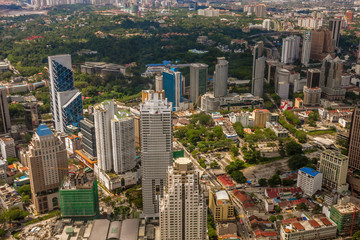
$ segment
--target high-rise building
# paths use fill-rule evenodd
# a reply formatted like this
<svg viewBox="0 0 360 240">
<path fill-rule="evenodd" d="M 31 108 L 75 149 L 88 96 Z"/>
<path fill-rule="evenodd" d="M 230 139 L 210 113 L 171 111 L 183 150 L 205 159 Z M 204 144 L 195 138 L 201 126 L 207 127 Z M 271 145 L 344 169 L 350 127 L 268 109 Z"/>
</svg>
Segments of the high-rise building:
<svg viewBox="0 0 360 240">
<path fill-rule="evenodd" d="M 360 170 L 360 144 L 359 146 L 360 140 L 360 107 L 358 106 L 354 111 L 352 117 L 351 127 L 350 131 L 349 142 L 348 152 L 349 162 L 349 167 L 354 169 L 356 170 Z"/>
<path fill-rule="evenodd" d="M 333 52 L 334 50 L 332 43 L 331 35 L 331 31 L 325 28 L 323 28 L 316 30 L 312 31 L 311 36 L 311 51 L 310 58 L 314 60 L 320 61 L 329 54 Z"/>
<path fill-rule="evenodd" d="M 111 121 L 111 130 L 113 149 L 113 157 L 114 169 L 115 173 L 124 173 L 133 169 L 136 165 L 136 156 L 135 135 L 135 131 L 134 118 L 130 112 L 126 111 L 119 111 L 114 117 Z"/>
<path fill-rule="evenodd" d="M 321 93 L 321 88 L 317 87 L 311 88 L 306 87 L 308 86 L 304 86 L 303 91 L 304 95 L 304 99 L 303 104 L 306 106 L 316 106 L 320 105 Z"/>
<path fill-rule="evenodd" d="M 9 132 L 11 128 L 10 116 L 9 112 L 8 103 L 7 99 L 6 88 L 2 87 L 0 87 L 0 134 L 4 134 Z"/>
<path fill-rule="evenodd" d="M 82 137 L 82 146 L 85 151 L 92 156 L 95 157 L 97 156 L 96 147 L 96 138 L 94 122 L 90 118 L 86 118 L 80 121 L 80 125 Z"/>
<path fill-rule="evenodd" d="M 266 17 L 267 12 L 266 7 L 267 6 L 263 4 L 259 4 L 255 6 L 255 15 L 258 17 Z"/>
<path fill-rule="evenodd" d="M 349 21 L 347 22 L 350 23 L 353 21 L 353 12 L 351 10 L 347 10 L 345 14 L 345 18 Z"/>
<path fill-rule="evenodd" d="M 93 219 L 99 217 L 99 200 L 98 193 L 97 180 L 95 176 L 91 173 L 78 172 L 74 175 L 66 176 L 62 184 L 59 193 L 60 202 L 61 214 L 63 218 Z"/>
<path fill-rule="evenodd" d="M 60 138 L 54 135 L 47 125 L 41 123 L 33 135 L 26 156 L 30 174 L 30 181 L 33 205 L 34 204 L 36 213 L 43 213 L 59 207 L 59 197 L 58 190 L 64 178 L 68 173 L 68 162 L 67 155 L 64 143 Z"/>
<path fill-rule="evenodd" d="M 320 83 L 320 79 L 321 71 L 318 69 L 312 68 L 307 70 L 307 80 L 306 85 L 308 88 L 312 88 L 319 87 Z"/>
<path fill-rule="evenodd" d="M 294 63 L 295 60 L 299 59 L 299 55 L 300 37 L 298 36 L 290 36 L 283 39 L 282 49 L 281 62 L 283 63 L 290 64 Z"/>
<path fill-rule="evenodd" d="M 255 45 L 253 52 L 253 61 L 252 82 L 252 93 L 254 96 L 263 97 L 264 76 L 265 66 L 265 62 L 266 58 L 265 58 L 263 53 L 264 51 L 264 46 L 262 40 Z"/>
<path fill-rule="evenodd" d="M 214 97 L 223 97 L 227 95 L 228 91 L 227 81 L 228 79 L 228 61 L 225 60 L 225 57 L 218 57 L 217 60 L 218 61 L 215 67 L 214 80 Z"/>
<path fill-rule="evenodd" d="M 351 229 L 355 232 L 359 229 L 360 223 L 360 211 L 358 207 L 358 206 L 351 202 L 345 203 L 347 204 L 340 203 L 331 206 L 330 211 L 330 218 L 336 223 L 337 227 L 337 231 L 338 235 L 348 235 L 351 233 Z"/>
<path fill-rule="evenodd" d="M 155 75 L 155 91 L 159 92 L 163 90 L 163 76 L 161 75 Z"/>
<path fill-rule="evenodd" d="M 288 99 L 289 91 L 289 85 L 291 74 L 291 72 L 285 68 L 277 67 L 275 79 L 275 92 L 283 99 Z"/>
<path fill-rule="evenodd" d="M 194 166 L 190 159 L 184 158 L 177 158 L 173 165 L 168 168 L 167 175 L 167 182 L 164 191 L 163 197 L 160 198 L 159 209 L 161 239 L 174 240 L 203 240 L 207 239 L 207 222 L 207 208 L 203 192 L 200 183 L 200 173 Z"/>
<path fill-rule="evenodd" d="M 329 28 L 331 32 L 331 37 L 334 49 L 335 47 L 336 49 L 339 45 L 339 43 L 341 28 L 342 20 L 338 18 L 334 18 L 329 20 Z"/>
<path fill-rule="evenodd" d="M 49 56 L 48 59 L 49 65 L 50 87 L 51 111 L 54 124 L 56 131 L 65 132 L 68 125 L 73 125 L 78 127 L 80 121 L 83 117 L 83 112 L 82 97 L 81 92 L 74 87 L 74 82 L 70 55 L 58 55 L 54 56 Z"/>
<path fill-rule="evenodd" d="M 173 111 L 177 111 L 177 110 L 180 106 L 180 102 L 182 102 L 182 76 L 181 72 L 177 71 L 177 69 L 172 69 L 163 72 L 163 88 L 165 92 L 165 98 L 167 98 L 169 102 L 171 102 L 173 107 Z"/>
<path fill-rule="evenodd" d="M 105 171 L 111 171 L 113 168 L 113 158 L 112 154 L 114 145 L 113 147 L 111 132 L 111 120 L 114 116 L 117 109 L 113 101 L 105 101 L 95 105 L 94 108 L 94 120 L 95 126 L 96 144 L 98 163 L 99 168 Z"/>
<path fill-rule="evenodd" d="M 15 143 L 13 138 L 9 137 L 4 137 L 0 138 L 0 144 L 1 154 L 4 159 L 10 158 L 13 157 L 13 158 L 16 157 Z"/>
<path fill-rule="evenodd" d="M 304 168 L 299 169 L 297 179 L 297 187 L 299 187 L 303 190 L 306 195 L 311 196 L 317 192 L 319 190 L 321 190 L 323 174 L 311 168 L 307 167 L 302 167 Z"/>
<path fill-rule="evenodd" d="M 267 84 L 268 83 L 275 83 L 275 80 L 277 68 L 280 63 L 278 60 L 274 60 L 268 59 L 267 61 L 266 59 L 267 66 L 265 75 Z"/>
<path fill-rule="evenodd" d="M 23 104 L 24 108 L 25 122 L 27 129 L 30 130 L 36 129 L 39 125 L 40 121 L 40 117 L 39 104 L 36 102 L 28 102 L 30 103 L 25 103 Z"/>
<path fill-rule="evenodd" d="M 255 109 L 252 114 L 252 116 L 254 120 L 254 127 L 264 128 L 266 126 L 266 122 L 268 122 L 270 118 L 271 114 L 269 110 L 265 109 Z"/>
<path fill-rule="evenodd" d="M 195 63 L 190 65 L 190 99 L 194 105 L 196 102 L 199 107 L 201 103 L 201 102 L 199 98 L 201 95 L 205 94 L 207 90 L 208 72 L 208 65 L 201 63 Z"/>
<path fill-rule="evenodd" d="M 306 67 L 308 67 L 310 58 L 311 50 L 311 31 L 307 31 L 304 33 L 303 40 L 302 50 L 301 63 Z"/>
<path fill-rule="evenodd" d="M 271 20 L 269 19 L 265 19 L 262 24 L 263 29 L 264 29 L 268 31 L 270 31 L 271 27 Z"/>
<path fill-rule="evenodd" d="M 155 91 L 151 89 L 147 90 L 142 90 L 142 103 L 144 103 L 149 97 L 149 96 L 155 92 L 159 94 L 159 96 L 163 99 L 165 99 L 165 92 L 164 90 L 156 91 Z"/>
<path fill-rule="evenodd" d="M 349 162 L 349 158 L 337 151 L 333 150 L 326 150 L 322 152 L 320 159 L 318 171 L 323 173 L 323 186 L 324 186 L 331 190 L 333 189 L 337 190 L 337 192 L 341 193 L 348 190 L 348 184 L 346 183 L 347 173 Z"/>
<path fill-rule="evenodd" d="M 150 98 L 144 103 L 140 104 L 141 124 L 141 148 L 142 170 L 142 183 L 143 205 L 143 214 L 148 217 L 158 217 L 159 209 L 159 198 L 163 196 L 163 190 L 166 183 L 166 173 L 168 168 L 172 163 L 172 122 L 171 115 L 172 105 L 166 100 L 161 99 L 157 93 L 150 94 Z"/>
<path fill-rule="evenodd" d="M 332 101 L 335 100 L 340 100 L 340 101 L 345 99 L 346 89 L 343 89 L 341 84 L 343 71 L 343 63 L 337 56 L 334 60 L 329 54 L 323 61 L 321 69 L 320 80 L 320 86 L 322 90 L 322 93 L 323 97 L 327 99 Z"/>
<path fill-rule="evenodd" d="M 211 211 L 213 215 L 215 222 L 224 221 L 230 221 L 235 220 L 235 213 L 233 204 L 226 190 L 222 189 L 210 189 L 209 192 L 209 208 Z"/>
</svg>

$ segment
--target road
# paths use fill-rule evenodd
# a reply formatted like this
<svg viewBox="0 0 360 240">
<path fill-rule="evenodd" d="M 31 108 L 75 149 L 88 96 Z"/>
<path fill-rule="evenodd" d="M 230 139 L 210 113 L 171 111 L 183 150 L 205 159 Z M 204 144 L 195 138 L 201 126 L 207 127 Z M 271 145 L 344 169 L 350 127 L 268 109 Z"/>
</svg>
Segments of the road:
<svg viewBox="0 0 360 240">
<path fill-rule="evenodd" d="M 15 75 L 20 75 L 20 73 L 12 64 L 11 66 L 10 60 L 9 62 L 7 58 L 5 58 L 4 61 L 9 64 L 9 69 L 12 70 Z"/>
</svg>

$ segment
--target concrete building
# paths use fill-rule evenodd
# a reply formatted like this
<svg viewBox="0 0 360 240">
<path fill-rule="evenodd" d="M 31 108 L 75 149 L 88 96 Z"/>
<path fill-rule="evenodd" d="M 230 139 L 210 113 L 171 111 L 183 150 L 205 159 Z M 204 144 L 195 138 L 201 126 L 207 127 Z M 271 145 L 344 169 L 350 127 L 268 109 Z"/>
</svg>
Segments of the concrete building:
<svg viewBox="0 0 360 240">
<path fill-rule="evenodd" d="M 264 128 L 266 126 L 266 122 L 268 122 L 271 114 L 269 110 L 265 109 L 255 109 L 252 116 L 254 120 L 254 127 Z"/>
<path fill-rule="evenodd" d="M 29 169 L 30 181 L 33 204 L 37 213 L 43 213 L 54 209 L 59 208 L 59 199 L 58 190 L 64 177 L 68 174 L 68 164 L 67 155 L 64 143 L 61 138 L 54 135 L 47 125 L 43 124 L 40 124 L 33 136 L 26 155 Z"/>
<path fill-rule="evenodd" d="M 289 135 L 289 131 L 280 124 L 276 122 L 272 122 L 268 121 L 266 123 L 266 127 L 271 129 L 276 135 L 279 138 L 287 138 Z"/>
<path fill-rule="evenodd" d="M 80 150 L 81 148 L 81 138 L 78 136 L 74 135 L 70 135 L 65 138 L 65 143 L 66 149 L 68 153 L 68 155 L 73 156 L 74 156 L 76 150 Z"/>
<path fill-rule="evenodd" d="M 10 137 L 4 137 L 0 138 L 0 146 L 2 157 L 5 159 L 9 158 L 13 158 L 16 157 L 16 151 L 15 146 L 14 139 Z"/>
<path fill-rule="evenodd" d="M 119 111 L 114 117 L 111 121 L 111 132 L 113 148 L 113 169 L 115 173 L 124 173 L 133 169 L 136 165 L 136 156 L 135 135 L 135 131 L 134 118 L 130 112 L 126 111 Z"/>
<path fill-rule="evenodd" d="M 70 55 L 58 55 L 54 56 L 48 56 L 49 67 L 50 89 L 51 111 L 54 124 L 56 131 L 65 132 L 68 125 L 73 125 L 78 127 L 81 119 L 83 119 L 83 112 L 82 97 L 81 92 L 74 87 L 74 82 Z"/>
<path fill-rule="evenodd" d="M 302 50 L 301 63 L 306 67 L 308 67 L 310 59 L 311 49 L 311 31 L 307 31 L 304 33 L 303 40 Z"/>
<path fill-rule="evenodd" d="M 311 168 L 307 167 L 302 167 L 304 168 L 299 169 L 297 179 L 297 187 L 299 187 L 303 190 L 306 195 L 311 196 L 317 192 L 319 190 L 321 190 L 323 177 L 323 174 Z"/>
<path fill-rule="evenodd" d="M 209 189 L 209 209 L 211 210 L 215 222 L 230 221 L 235 220 L 235 216 L 234 207 L 232 202 L 228 194 L 225 190 L 221 189 Z"/>
<path fill-rule="evenodd" d="M 228 76 L 228 61 L 225 60 L 225 57 L 218 57 L 217 60 L 218 61 L 215 67 L 214 78 L 214 97 L 225 97 L 228 93 L 228 88 L 227 84 Z"/>
<path fill-rule="evenodd" d="M 96 177 L 91 173 L 78 172 L 74 175 L 70 175 L 65 178 L 60 188 L 59 193 L 60 200 L 61 216 L 64 218 L 70 218 L 91 219 L 99 217 L 99 201 L 97 183 Z"/>
<path fill-rule="evenodd" d="M 349 167 L 354 169 L 356 170 L 360 170 L 360 144 L 359 146 L 360 138 L 360 107 L 356 107 L 353 113 L 352 118 L 352 122 L 350 131 L 349 142 L 348 152 L 349 160 Z"/>
<path fill-rule="evenodd" d="M 317 87 L 311 88 L 306 87 L 308 86 L 304 86 L 303 90 L 304 94 L 304 102 L 303 100 L 304 106 L 319 106 L 320 104 L 321 92 L 321 88 Z"/>
<path fill-rule="evenodd" d="M 349 161 L 348 157 L 334 150 L 328 150 L 323 151 L 320 158 L 319 166 L 318 168 L 319 172 L 323 173 L 323 186 L 324 186 L 331 190 L 335 189 L 339 193 L 341 193 L 348 190 L 348 185 L 346 182 L 347 173 Z"/>
<path fill-rule="evenodd" d="M 277 67 L 275 78 L 275 91 L 281 98 L 280 94 L 280 92 L 283 97 L 282 99 L 287 99 L 286 97 L 288 96 L 289 90 L 288 90 L 290 79 L 291 73 L 290 71 L 286 69 L 281 67 Z M 287 92 L 286 90 L 287 88 Z"/>
<path fill-rule="evenodd" d="M 315 88 L 320 86 L 320 81 L 321 71 L 319 69 L 313 68 L 311 68 L 307 70 L 307 79 L 306 86 L 309 88 Z"/>
<path fill-rule="evenodd" d="M 153 93 L 158 93 L 159 96 L 163 99 L 165 99 L 165 92 L 164 90 L 156 91 L 155 91 L 151 89 L 147 90 L 142 90 L 142 103 L 144 103 L 148 98 L 149 100 L 150 95 L 155 94 Z"/>
<path fill-rule="evenodd" d="M 331 32 L 331 37 L 334 49 L 335 47 L 336 49 L 339 45 L 339 41 L 340 37 L 341 29 L 342 20 L 338 18 L 334 18 L 329 20 L 329 28 Z"/>
<path fill-rule="evenodd" d="M 347 10 L 345 14 L 345 19 L 349 20 L 348 21 L 348 23 L 351 23 L 353 20 L 353 12 L 351 10 Z"/>
<path fill-rule="evenodd" d="M 323 61 L 321 69 L 320 80 L 320 86 L 322 90 L 322 93 L 323 97 L 331 101 L 337 100 L 340 101 L 345 99 L 346 89 L 343 89 L 341 85 L 341 79 L 343 72 L 343 63 L 337 56 L 334 60 L 329 54 Z"/>
<path fill-rule="evenodd" d="M 0 158 L 0 182 L 2 183 L 6 183 L 7 181 L 7 177 L 8 165 L 7 161 L 1 160 Z"/>
<path fill-rule="evenodd" d="M 316 30 L 312 31 L 311 46 L 311 51 L 310 58 L 314 60 L 321 61 L 329 54 L 333 53 L 334 50 L 331 37 L 331 31 L 325 28 L 323 28 Z"/>
<path fill-rule="evenodd" d="M 277 69 L 280 64 L 281 63 L 277 60 L 268 59 L 267 61 L 266 59 L 267 68 L 266 66 L 265 77 L 265 81 L 268 83 L 275 82 L 275 80 Z"/>
<path fill-rule="evenodd" d="M 199 98 L 201 95 L 205 94 L 207 90 L 208 72 L 208 65 L 200 63 L 190 64 L 190 99 L 194 105 L 196 102 L 199 107 L 201 104 L 201 102 Z"/>
<path fill-rule="evenodd" d="M 255 6 L 255 10 L 254 11 L 256 16 L 259 17 L 266 17 L 267 13 L 266 6 L 265 4 L 259 4 Z"/>
<path fill-rule="evenodd" d="M 112 76 L 118 77 L 122 75 L 125 76 L 127 75 L 126 72 L 127 67 L 122 65 L 115 64 L 102 62 L 86 62 L 79 67 L 81 67 L 81 71 L 82 73 L 91 74 L 97 74 L 101 76 L 101 77 Z"/>
<path fill-rule="evenodd" d="M 165 97 L 168 101 L 172 103 L 173 111 L 177 111 L 180 107 L 180 103 L 183 101 L 182 98 L 182 76 L 181 72 L 177 71 L 177 69 L 172 68 L 171 70 L 167 70 L 163 72 L 163 88 L 165 92 Z"/>
<path fill-rule="evenodd" d="M 334 205 L 331 206 L 330 211 L 330 218 L 335 222 L 337 226 L 337 230 L 338 234 L 342 236 L 345 235 L 349 235 L 351 231 L 352 225 L 354 226 L 353 229 L 353 233 L 357 231 L 359 229 L 360 223 L 360 213 L 359 209 L 354 203 L 350 202 L 346 203 L 341 203 Z"/>
<path fill-rule="evenodd" d="M 97 155 L 96 148 L 96 139 L 95 128 L 93 120 L 86 118 L 80 121 L 80 125 L 82 137 L 82 148 L 89 154 L 94 157 L 98 156 Z"/>
<path fill-rule="evenodd" d="M 8 133 L 11 129 L 10 115 L 9 112 L 7 96 L 5 87 L 0 87 L 0 134 L 3 134 Z"/>
<path fill-rule="evenodd" d="M 253 59 L 252 80 L 252 87 L 251 92 L 254 96 L 263 97 L 264 73 L 265 69 L 265 62 L 266 58 L 265 58 L 263 53 L 264 51 L 264 45 L 262 41 L 259 41 L 255 46 L 253 50 Z"/>
<path fill-rule="evenodd" d="M 200 174 L 189 158 L 177 158 L 173 165 L 168 167 L 166 184 L 164 190 L 163 197 L 160 198 L 159 206 L 160 228 L 161 239 L 165 239 L 180 240 L 184 239 L 193 240 L 207 240 L 207 208 L 206 203 L 202 189 L 200 185 Z"/>
<path fill-rule="evenodd" d="M 40 117 L 39 104 L 36 102 L 29 102 L 23 104 L 24 107 L 25 123 L 28 130 L 32 130 L 37 128 L 39 126 L 40 122 Z"/>
<path fill-rule="evenodd" d="M 286 64 L 290 64 L 294 63 L 295 60 L 299 59 L 299 55 L 300 37 L 298 36 L 290 36 L 283 39 L 282 48 L 281 62 Z"/>
<path fill-rule="evenodd" d="M 264 29 L 268 31 L 272 30 L 271 29 L 271 20 L 269 19 L 265 19 L 262 24 L 263 29 Z"/>
<path fill-rule="evenodd" d="M 337 229 L 336 224 L 327 217 L 322 217 L 320 218 L 314 218 L 310 220 L 303 221 L 297 222 L 297 221 L 289 223 L 282 223 L 280 229 L 280 239 L 283 240 L 299 240 L 297 239 L 306 240 L 321 239 L 326 240 L 331 239 L 335 239 L 337 235 L 336 236 Z"/>
<path fill-rule="evenodd" d="M 159 212 L 159 198 L 163 196 L 163 190 L 166 184 L 166 173 L 168 168 L 172 163 L 172 124 L 171 115 L 172 105 L 166 100 L 161 99 L 157 93 L 150 94 L 150 98 L 144 103 L 140 104 L 141 124 L 141 148 L 142 170 L 142 176 L 143 212 L 144 216 L 149 217 L 157 217 Z"/>
<path fill-rule="evenodd" d="M 0 207 L 2 210 L 2 211 L 15 208 L 20 208 L 18 209 L 24 210 L 23 202 L 21 201 L 21 197 L 16 191 L 13 187 L 7 184 L 5 184 L 0 186 Z"/>
<path fill-rule="evenodd" d="M 155 75 L 155 91 L 159 92 L 163 90 L 163 76 L 161 75 Z"/>
</svg>

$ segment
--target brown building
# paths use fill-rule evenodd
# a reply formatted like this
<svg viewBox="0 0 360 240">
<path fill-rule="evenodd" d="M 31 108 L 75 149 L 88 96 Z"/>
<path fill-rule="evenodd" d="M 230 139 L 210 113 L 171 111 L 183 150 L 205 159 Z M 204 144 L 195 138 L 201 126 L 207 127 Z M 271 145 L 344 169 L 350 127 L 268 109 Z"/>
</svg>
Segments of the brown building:
<svg viewBox="0 0 360 240">
<path fill-rule="evenodd" d="M 10 131 L 11 127 L 10 116 L 8 106 L 8 104 L 6 92 L 6 88 L 2 87 L 0 87 L 0 134 L 8 133 Z"/>
<path fill-rule="evenodd" d="M 345 18 L 348 20 L 348 24 L 349 23 L 353 21 L 353 12 L 349 10 L 347 10 L 345 14 Z"/>
<path fill-rule="evenodd" d="M 333 47 L 331 35 L 331 31 L 327 29 L 324 28 L 312 31 L 311 48 L 310 58 L 314 60 L 320 61 L 324 59 L 329 53 L 333 53 L 334 50 Z"/>
<path fill-rule="evenodd" d="M 33 136 L 27 152 L 27 159 L 30 175 L 30 182 L 32 195 L 32 199 L 36 213 L 43 213 L 59 208 L 59 195 L 58 190 L 64 178 L 68 173 L 68 166 L 67 155 L 64 143 L 56 136 L 52 132 L 46 124 L 40 124 Z"/>
<path fill-rule="evenodd" d="M 349 140 L 348 154 L 349 160 L 349 168 L 354 168 L 352 169 L 360 170 L 360 108 L 359 106 L 353 111 L 352 121 Z"/>
</svg>

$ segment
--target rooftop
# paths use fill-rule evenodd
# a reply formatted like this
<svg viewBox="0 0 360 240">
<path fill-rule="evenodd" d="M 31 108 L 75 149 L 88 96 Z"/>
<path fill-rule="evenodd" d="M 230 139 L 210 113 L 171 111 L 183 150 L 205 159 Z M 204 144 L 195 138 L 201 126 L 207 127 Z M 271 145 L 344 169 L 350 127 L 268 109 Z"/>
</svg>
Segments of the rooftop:
<svg viewBox="0 0 360 240">
<path fill-rule="evenodd" d="M 286 223 L 282 222 L 282 227 L 285 231 L 287 233 L 292 233 L 302 231 L 311 231 L 315 229 L 325 228 L 331 226 L 335 226 L 337 225 L 326 217 L 321 217 L 323 218 L 316 218 L 309 220 L 303 221 L 299 221 Z"/>
<path fill-rule="evenodd" d="M 221 191 L 216 192 L 216 196 L 217 200 L 229 200 L 229 197 L 226 191 L 225 190 L 221 190 Z"/>
<path fill-rule="evenodd" d="M 54 134 L 52 132 L 46 124 L 40 124 L 36 131 L 37 135 L 40 137 L 52 135 Z"/>
<path fill-rule="evenodd" d="M 314 177 L 320 173 L 320 172 L 317 171 L 311 168 L 307 167 L 304 167 L 299 170 L 310 175 Z"/>
<path fill-rule="evenodd" d="M 354 210 L 359 211 L 359 209 L 352 203 L 350 202 L 346 204 L 338 204 L 331 206 L 334 208 L 341 214 L 353 214 L 353 212 Z"/>
</svg>

